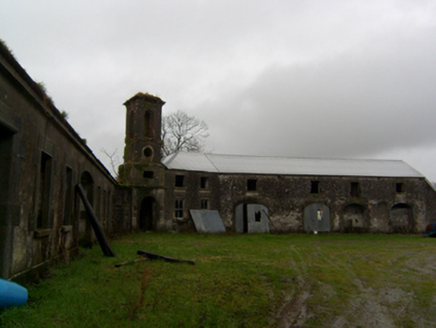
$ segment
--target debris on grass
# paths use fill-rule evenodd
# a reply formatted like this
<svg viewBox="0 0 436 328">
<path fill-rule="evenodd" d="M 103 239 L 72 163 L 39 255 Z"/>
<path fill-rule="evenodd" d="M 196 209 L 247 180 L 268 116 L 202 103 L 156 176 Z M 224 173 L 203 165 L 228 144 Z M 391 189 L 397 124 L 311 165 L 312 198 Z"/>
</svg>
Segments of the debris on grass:
<svg viewBox="0 0 436 328">
<path fill-rule="evenodd" d="M 145 257 L 137 259 L 134 260 L 128 261 L 127 261 L 113 265 L 116 267 L 120 267 L 121 266 L 133 264 L 135 263 L 149 260 L 149 258 Z"/>
<path fill-rule="evenodd" d="M 147 256 L 147 258 L 151 260 L 162 259 L 168 262 L 179 263 L 187 263 L 192 265 L 196 264 L 193 261 L 189 260 L 182 260 L 165 256 L 157 254 L 144 251 L 140 250 L 138 250 L 137 253 L 139 255 L 143 255 Z"/>
</svg>

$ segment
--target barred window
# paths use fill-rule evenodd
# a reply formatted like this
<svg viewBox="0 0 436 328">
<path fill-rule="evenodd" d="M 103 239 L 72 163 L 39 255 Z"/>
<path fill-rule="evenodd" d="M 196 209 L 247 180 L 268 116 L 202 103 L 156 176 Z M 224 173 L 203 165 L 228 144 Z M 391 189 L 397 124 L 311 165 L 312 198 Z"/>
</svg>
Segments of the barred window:
<svg viewBox="0 0 436 328">
<path fill-rule="evenodd" d="M 176 199 L 175 202 L 175 218 L 183 218 L 184 214 L 184 200 L 182 199 Z"/>
<path fill-rule="evenodd" d="M 207 199 L 201 199 L 200 201 L 200 205 L 201 209 L 205 209 L 208 210 L 209 208 L 209 200 Z"/>
</svg>

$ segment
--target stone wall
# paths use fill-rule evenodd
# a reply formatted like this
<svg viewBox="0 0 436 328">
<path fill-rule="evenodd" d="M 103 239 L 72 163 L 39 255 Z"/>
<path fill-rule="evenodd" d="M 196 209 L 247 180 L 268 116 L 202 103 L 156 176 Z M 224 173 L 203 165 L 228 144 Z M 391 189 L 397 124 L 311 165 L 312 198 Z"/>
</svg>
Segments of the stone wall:
<svg viewBox="0 0 436 328">
<path fill-rule="evenodd" d="M 327 214 L 322 211 L 323 215 L 329 215 L 329 231 L 342 232 L 354 232 L 411 233 L 422 232 L 435 214 L 436 193 L 424 178 L 387 178 L 353 177 L 298 176 L 230 174 L 213 174 L 209 173 L 167 170 L 166 175 L 165 192 L 165 221 L 172 230 L 194 229 L 189 213 L 189 209 L 200 209 L 204 199 L 208 200 L 209 209 L 218 210 L 227 229 L 236 231 L 237 207 L 244 204 L 254 204 L 263 205 L 267 210 L 263 214 L 269 222 L 269 231 L 275 233 L 303 232 L 309 230 L 305 225 L 305 214 L 311 205 L 326 208 Z M 183 200 L 183 218 L 177 212 L 178 200 Z M 207 189 L 201 187 L 201 180 L 204 176 L 210 181 Z M 176 180 L 178 176 L 184 181 L 177 186 Z"/>
<path fill-rule="evenodd" d="M 168 229 L 179 231 L 184 230 L 192 231 L 195 230 L 189 211 L 191 209 L 202 209 L 202 205 L 208 209 L 220 211 L 220 181 L 218 176 L 214 174 L 199 172 L 192 172 L 168 170 L 165 173 L 165 194 L 164 217 Z M 176 201 L 183 200 L 183 216 L 176 212 Z M 181 182 L 179 177 L 184 177 Z M 177 178 L 178 180 L 176 185 Z"/>
<path fill-rule="evenodd" d="M 112 231 L 112 200 L 116 183 L 104 166 L 98 161 L 86 144 L 68 123 L 39 85 L 34 82 L 13 58 L 3 44 L 0 44 L 0 148 L 2 155 L 0 170 L 1 189 L 0 206 L 0 277 L 5 278 L 17 277 L 27 272 L 38 273 L 39 269 L 59 258 L 66 258 L 77 251 L 79 243 L 90 244 L 93 240 L 93 234 L 82 205 L 75 193 L 74 187 L 80 182 L 105 232 Z"/>
<path fill-rule="evenodd" d="M 234 226 L 234 213 L 236 206 L 242 203 L 258 203 L 267 207 L 272 224 L 277 232 L 295 232 L 304 231 L 305 208 L 312 204 L 324 204 L 329 208 L 331 231 L 382 232 L 416 232 L 424 230 L 434 210 L 428 207 L 428 203 L 435 203 L 435 193 L 427 188 L 431 188 L 424 178 L 403 178 L 399 179 L 389 178 L 293 176 L 271 176 L 255 175 L 251 176 L 231 175 L 221 175 L 221 214 L 227 227 Z M 409 211 L 411 222 L 407 222 L 407 227 L 396 227 L 395 220 L 395 206 L 403 207 L 405 212 Z M 247 191 L 247 179 L 257 180 L 257 191 Z M 318 182 L 318 191 L 312 190 L 312 182 Z M 401 183 L 403 190 L 397 190 Z M 354 221 L 352 225 L 348 220 Z M 401 226 L 406 225 L 398 222 Z"/>
</svg>

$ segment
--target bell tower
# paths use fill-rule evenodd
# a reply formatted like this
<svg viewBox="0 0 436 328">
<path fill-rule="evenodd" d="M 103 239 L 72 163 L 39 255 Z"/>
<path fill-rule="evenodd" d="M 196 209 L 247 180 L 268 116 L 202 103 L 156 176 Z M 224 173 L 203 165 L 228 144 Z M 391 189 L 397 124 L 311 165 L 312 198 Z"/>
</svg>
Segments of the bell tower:
<svg viewBox="0 0 436 328">
<path fill-rule="evenodd" d="M 157 186 L 163 183 L 159 173 L 163 167 L 161 163 L 162 153 L 161 126 L 162 106 L 166 103 L 157 97 L 146 93 L 138 93 L 125 102 L 126 110 L 126 130 L 124 156 L 124 164 L 120 167 L 119 172 L 120 183 L 139 186 Z"/>
<path fill-rule="evenodd" d="M 130 222 L 131 228 L 139 230 L 155 230 L 164 229 L 165 225 L 163 206 L 165 195 L 164 185 L 165 181 L 165 168 L 161 161 L 163 143 L 161 139 L 161 128 L 162 106 L 166 103 L 157 97 L 146 93 L 138 93 L 124 103 L 126 107 L 126 128 L 124 158 L 124 162 L 119 168 L 119 174 L 118 178 L 124 198 L 120 201 L 120 205 Z"/>
<path fill-rule="evenodd" d="M 148 94 L 138 93 L 123 104 L 126 106 L 126 136 L 125 141 L 126 145 L 124 155 L 125 162 L 160 163 L 161 157 L 161 148 L 163 143 L 161 139 L 161 128 L 162 106 L 166 103 L 159 98 Z"/>
</svg>

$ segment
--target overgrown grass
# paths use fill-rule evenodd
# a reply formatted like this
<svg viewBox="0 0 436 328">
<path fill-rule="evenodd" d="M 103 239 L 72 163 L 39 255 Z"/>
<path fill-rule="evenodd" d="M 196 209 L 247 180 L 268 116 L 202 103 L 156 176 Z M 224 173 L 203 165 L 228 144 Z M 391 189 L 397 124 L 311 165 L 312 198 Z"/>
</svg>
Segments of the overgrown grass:
<svg viewBox="0 0 436 328">
<path fill-rule="evenodd" d="M 28 287 L 30 298 L 26 306 L 2 310 L 0 317 L 0 326 L 5 327 L 217 327 L 258 327 L 277 326 L 284 323 L 308 326 L 328 326 L 339 318 L 352 325 L 361 324 L 360 318 L 368 313 L 401 326 L 432 325 L 436 317 L 436 297 L 434 240 L 417 236 L 357 235 L 328 234 L 324 235 L 218 235 L 146 233 L 127 235 L 111 243 L 118 258 L 105 258 L 98 247 L 83 251 L 80 258 L 52 268 L 50 278 Z M 116 263 L 137 259 L 136 250 L 143 250 L 176 258 L 194 260 L 196 265 L 159 261 L 146 261 L 115 268 Z"/>
</svg>

